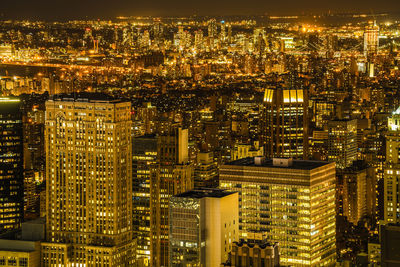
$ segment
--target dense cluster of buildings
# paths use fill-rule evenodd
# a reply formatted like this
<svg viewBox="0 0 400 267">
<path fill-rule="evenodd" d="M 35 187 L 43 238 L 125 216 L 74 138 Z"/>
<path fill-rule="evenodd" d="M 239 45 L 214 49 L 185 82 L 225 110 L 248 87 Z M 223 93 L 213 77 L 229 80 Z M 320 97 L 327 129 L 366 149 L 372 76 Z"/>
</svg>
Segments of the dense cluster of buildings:
<svg viewBox="0 0 400 267">
<path fill-rule="evenodd" d="M 120 18 L 117 22 L 79 21 L 64 23 L 27 22 L 0 22 L 0 96 L 0 266 L 249 266 L 389 266 L 400 265 L 400 202 L 399 198 L 400 100 L 400 53 L 397 49 L 399 23 L 359 22 L 337 26 L 322 26 L 258 19 L 220 21 L 216 19 L 178 19 Z"/>
</svg>

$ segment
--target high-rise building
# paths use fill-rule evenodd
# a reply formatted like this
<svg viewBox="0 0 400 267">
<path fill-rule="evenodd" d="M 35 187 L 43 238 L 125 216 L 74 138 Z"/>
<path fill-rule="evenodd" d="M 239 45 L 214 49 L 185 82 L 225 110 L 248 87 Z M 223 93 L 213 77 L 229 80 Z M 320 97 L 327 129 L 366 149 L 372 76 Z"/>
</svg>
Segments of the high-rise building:
<svg viewBox="0 0 400 267">
<path fill-rule="evenodd" d="M 196 189 L 172 197 L 170 201 L 169 208 L 170 223 L 169 228 L 170 240 L 169 255 L 170 257 L 169 266 L 218 266 L 227 261 L 229 252 L 231 251 L 233 242 L 238 241 L 239 231 L 238 227 L 239 223 L 239 214 L 238 195 L 236 192 L 232 192 L 216 189 Z"/>
<path fill-rule="evenodd" d="M 203 31 L 201 30 L 199 30 L 195 32 L 195 36 L 194 45 L 197 50 L 202 50 L 204 46 L 204 42 Z"/>
<path fill-rule="evenodd" d="M 208 21 L 208 48 L 212 50 L 215 48 L 215 41 L 217 37 L 217 31 L 218 31 L 216 19 L 213 18 Z"/>
<path fill-rule="evenodd" d="M 360 162 L 356 161 L 353 165 L 345 169 L 338 171 L 337 175 L 343 186 L 343 194 L 341 197 L 343 205 L 340 209 L 345 217 L 347 217 L 347 220 L 355 225 L 365 216 L 367 215 L 367 179 L 369 183 L 371 181 L 367 177 L 370 173 L 367 166 L 366 166 Z"/>
<path fill-rule="evenodd" d="M 354 161 L 357 160 L 357 119 L 351 120 L 344 119 L 342 120 L 333 120 L 328 122 L 328 161 L 332 162 L 336 162 L 336 168 L 343 169 L 351 166 Z"/>
<path fill-rule="evenodd" d="M 222 166 L 220 170 L 220 188 L 239 192 L 239 228 L 242 239 L 265 239 L 271 242 L 280 242 L 281 264 L 293 266 L 321 266 L 333 264 L 336 256 L 335 195 L 335 163 L 274 158 L 273 160 L 266 160 L 260 157 L 237 160 Z"/>
<path fill-rule="evenodd" d="M 158 138 L 158 166 L 159 170 L 156 176 L 151 176 L 150 187 L 150 205 L 151 209 L 150 220 L 151 218 L 150 226 L 151 256 L 151 265 L 157 267 L 168 266 L 169 256 L 169 213 L 168 209 L 169 201 L 172 196 L 185 192 L 193 188 L 193 164 L 189 162 L 188 145 L 188 129 L 184 129 L 173 124 L 169 130 L 161 134 Z"/>
<path fill-rule="evenodd" d="M 376 21 L 373 21 L 375 22 L 369 24 L 365 29 L 364 34 L 364 54 L 367 56 L 375 55 L 378 53 L 379 45 L 379 27 L 376 23 Z"/>
<path fill-rule="evenodd" d="M 102 94 L 81 93 L 72 95 L 57 95 L 46 102 L 46 121 L 45 136 L 46 158 L 46 242 L 42 243 L 42 266 L 130 266 L 134 263 L 135 247 L 132 231 L 132 163 L 131 134 L 131 103 L 121 100 L 117 100 Z"/>
<path fill-rule="evenodd" d="M 303 158 L 307 157 L 308 146 L 307 129 L 307 104 L 308 100 L 307 95 L 307 91 L 302 89 L 269 88 L 265 90 L 264 98 L 265 108 L 264 128 L 265 154 L 266 158 L 279 157 L 284 157 Z"/>
<path fill-rule="evenodd" d="M 208 21 L 208 35 L 211 39 L 212 38 L 216 37 L 217 33 L 217 24 L 216 19 L 213 18 Z"/>
<path fill-rule="evenodd" d="M 133 231 L 134 235 L 137 239 L 137 261 L 139 266 L 148 266 L 150 262 L 150 185 L 151 177 L 157 174 L 158 169 L 157 152 L 157 137 L 154 135 L 147 135 L 133 138 L 132 147 L 133 150 L 132 155 L 133 159 L 132 164 L 133 205 Z"/>
<path fill-rule="evenodd" d="M 386 161 L 384 165 L 384 218 L 385 222 L 390 223 L 400 223 L 400 202 L 399 191 L 400 167 L 400 163 L 399 159 L 400 155 L 399 151 L 400 147 L 400 107 L 388 118 L 388 131 L 386 135 Z"/>
<path fill-rule="evenodd" d="M 23 220 L 24 208 L 24 192 L 23 187 L 24 183 L 23 164 L 23 129 L 22 116 L 20 104 L 20 100 L 15 98 L 8 98 L 0 97 L 0 197 L 0 233 L 19 228 Z"/>
<path fill-rule="evenodd" d="M 38 105 L 34 105 L 31 110 L 27 111 L 27 115 L 23 117 L 24 127 L 24 169 L 34 170 L 36 177 L 41 180 L 44 179 L 45 160 L 44 159 L 45 154 L 44 149 L 44 134 L 45 114 L 44 110 L 39 109 Z"/>
<path fill-rule="evenodd" d="M 221 25 L 220 27 L 221 29 L 220 34 L 220 38 L 221 42 L 225 42 L 226 38 L 226 26 L 225 21 L 221 21 Z"/>
</svg>

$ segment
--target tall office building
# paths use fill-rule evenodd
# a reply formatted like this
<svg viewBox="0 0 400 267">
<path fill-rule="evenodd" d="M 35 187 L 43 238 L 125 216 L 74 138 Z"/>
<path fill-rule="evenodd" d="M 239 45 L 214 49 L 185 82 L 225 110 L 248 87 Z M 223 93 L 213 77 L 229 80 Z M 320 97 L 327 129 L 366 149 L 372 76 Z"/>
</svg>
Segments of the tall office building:
<svg viewBox="0 0 400 267">
<path fill-rule="evenodd" d="M 46 157 L 46 242 L 42 243 L 42 266 L 132 266 L 134 259 L 135 247 L 132 232 L 132 161 L 131 138 L 131 104 L 121 100 L 117 100 L 101 94 L 80 93 L 72 95 L 57 95 L 46 102 L 46 122 L 45 135 Z"/>
<path fill-rule="evenodd" d="M 133 206 L 133 232 L 137 240 L 137 261 L 139 266 L 148 266 L 150 263 L 150 185 L 151 177 L 157 174 L 158 169 L 157 160 L 157 137 L 154 135 L 147 135 L 133 138 L 132 147 L 133 150 L 132 155 L 133 159 L 132 164 Z"/>
<path fill-rule="evenodd" d="M 343 189 L 341 198 L 343 206 L 338 209 L 343 212 L 343 216 L 347 217 L 347 220 L 355 225 L 357 225 L 359 221 L 367 215 L 367 211 L 372 209 L 371 206 L 368 210 L 367 205 L 367 179 L 370 184 L 372 180 L 368 176 L 370 173 L 367 166 L 366 166 L 360 162 L 355 161 L 353 165 L 343 170 L 339 170 L 337 174 L 339 179 L 343 185 Z"/>
<path fill-rule="evenodd" d="M 400 163 L 399 159 L 400 155 L 399 151 L 400 147 L 400 106 L 388 119 L 388 131 L 386 135 L 386 161 L 384 165 L 384 219 L 386 223 L 400 223 L 400 200 L 399 191 L 400 167 Z"/>
<path fill-rule="evenodd" d="M 183 129 L 173 124 L 170 129 L 162 134 L 158 138 L 158 166 L 159 170 L 156 176 L 151 176 L 150 187 L 150 196 L 151 220 L 150 224 L 151 258 L 151 265 L 155 267 L 168 266 L 169 256 L 169 212 L 168 207 L 170 198 L 175 195 L 185 192 L 193 188 L 193 164 L 189 163 L 188 144 L 188 129 Z"/>
<path fill-rule="evenodd" d="M 336 168 L 343 169 L 351 166 L 355 160 L 357 160 L 357 119 L 351 120 L 344 119 L 342 120 L 333 120 L 328 122 L 328 161 L 332 162 L 336 162 Z"/>
<path fill-rule="evenodd" d="M 366 56 L 370 56 L 375 55 L 378 53 L 379 45 L 379 27 L 376 23 L 376 21 L 373 21 L 375 22 L 369 24 L 365 29 L 364 34 L 364 53 Z"/>
<path fill-rule="evenodd" d="M 0 197 L 0 233 L 19 228 L 23 220 L 24 208 L 24 194 L 23 187 L 24 183 L 23 166 L 23 131 L 22 114 L 20 108 L 20 100 L 15 98 L 6 98 L 0 97 Z"/>
<path fill-rule="evenodd" d="M 218 31 L 216 19 L 210 19 L 208 22 L 208 48 L 212 50 L 215 49 L 215 41 L 217 37 L 217 31 Z"/>
<path fill-rule="evenodd" d="M 299 266 L 322 266 L 334 264 L 336 256 L 335 195 L 335 167 L 333 163 L 274 158 L 273 160 L 266 160 L 260 157 L 241 159 L 222 166 L 220 170 L 220 188 L 239 192 L 239 228 L 242 239 L 265 239 L 271 242 L 279 242 L 281 254 L 280 261 L 282 265 Z"/>
<path fill-rule="evenodd" d="M 265 107 L 264 128 L 265 128 L 263 141 L 265 141 L 265 154 L 266 158 L 281 157 L 306 158 L 308 143 L 307 134 L 307 104 L 308 100 L 307 95 L 307 91 L 302 89 L 269 88 L 265 90 L 264 99 Z"/>
<path fill-rule="evenodd" d="M 239 213 L 238 194 L 235 192 L 230 192 L 218 189 L 195 189 L 172 197 L 170 201 L 169 208 L 170 223 L 169 228 L 170 239 L 169 256 L 170 257 L 169 266 L 219 266 L 228 260 L 228 255 L 231 250 L 234 241 L 238 241 L 239 233 Z"/>
</svg>

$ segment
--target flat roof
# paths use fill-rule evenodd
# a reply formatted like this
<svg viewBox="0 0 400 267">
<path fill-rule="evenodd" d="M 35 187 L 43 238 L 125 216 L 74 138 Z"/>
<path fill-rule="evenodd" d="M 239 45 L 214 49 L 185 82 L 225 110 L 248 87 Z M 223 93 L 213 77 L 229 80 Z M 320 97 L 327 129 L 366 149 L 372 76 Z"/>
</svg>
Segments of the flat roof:
<svg viewBox="0 0 400 267">
<path fill-rule="evenodd" d="M 232 166 L 238 166 L 259 167 L 277 168 L 286 169 L 291 169 L 308 170 L 312 170 L 332 163 L 330 162 L 321 161 L 303 160 L 292 160 L 292 165 L 287 167 L 279 165 L 280 166 L 274 166 L 273 164 L 273 160 L 271 159 L 266 159 L 262 161 L 260 165 L 255 164 L 255 158 L 253 157 L 249 157 L 247 158 L 239 159 L 225 164 L 225 165 Z"/>
<path fill-rule="evenodd" d="M 107 94 L 101 93 L 79 92 L 80 93 L 62 94 L 58 94 L 50 96 L 49 100 L 51 101 L 55 101 L 76 102 L 85 102 L 89 103 L 91 102 L 112 103 L 118 103 L 129 102 L 129 100 L 122 99 L 116 98 Z"/>
<path fill-rule="evenodd" d="M 201 188 L 197 189 L 194 189 L 174 196 L 176 197 L 191 198 L 195 198 L 199 199 L 207 197 L 217 198 L 221 198 L 230 195 L 237 193 L 235 192 L 230 192 L 222 189 L 206 188 Z"/>
</svg>

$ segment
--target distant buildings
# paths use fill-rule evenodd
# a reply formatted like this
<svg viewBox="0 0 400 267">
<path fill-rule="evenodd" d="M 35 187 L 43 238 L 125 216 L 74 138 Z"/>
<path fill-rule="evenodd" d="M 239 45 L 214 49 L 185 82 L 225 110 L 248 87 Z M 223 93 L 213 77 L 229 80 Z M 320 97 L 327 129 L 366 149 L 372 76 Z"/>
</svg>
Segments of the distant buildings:
<svg viewBox="0 0 400 267">
<path fill-rule="evenodd" d="M 239 233 L 239 215 L 238 194 L 234 192 L 229 192 L 217 189 L 195 189 L 172 197 L 169 205 L 170 227 L 169 266 L 219 266 L 228 260 L 228 254 L 232 249 L 233 242 L 238 241 Z"/>
<path fill-rule="evenodd" d="M 220 188 L 239 192 L 240 238 L 247 239 L 266 239 L 272 242 L 280 242 L 281 260 L 282 265 L 301 266 L 316 266 L 333 264 L 336 258 L 335 237 L 336 232 L 335 215 L 335 168 L 333 163 L 274 158 L 273 160 L 266 160 L 260 157 L 237 160 L 220 167 Z"/>
<path fill-rule="evenodd" d="M 306 14 L 295 16 L 209 17 L 199 16 L 168 18 L 120 17 L 116 20 L 76 20 L 56 23 L 20 20 L 0 21 L 0 95 L 19 95 L 20 102 L 0 97 L 0 105 L 8 105 L 4 112 L 0 106 L 0 237 L 19 228 L 22 220 L 47 215 L 47 235 L 43 246 L 41 265 L 78 267 L 99 266 L 175 266 L 201 263 L 208 259 L 239 266 L 276 265 L 277 257 L 285 266 L 306 266 L 331 265 L 337 255 L 338 261 L 351 265 L 366 261 L 366 246 L 370 243 L 370 262 L 381 262 L 380 244 L 368 237 L 376 234 L 382 219 L 394 224 L 400 220 L 399 182 L 400 110 L 393 112 L 400 104 L 400 21 L 394 20 L 368 24 L 369 16 L 360 14 L 335 14 L 330 12 L 313 18 Z M 215 216 L 239 209 L 239 217 L 234 224 L 238 231 L 221 237 L 224 243 L 207 240 L 207 231 L 231 218 Z M 0 265 L 26 265 L 25 257 L 36 257 L 37 245 L 22 248 L 21 261 L 7 252 L 7 242 L 1 242 Z M 213 217 L 200 212 L 211 208 L 205 204 L 217 191 L 218 183 L 232 195 L 236 194 L 240 205 L 217 208 L 225 197 L 215 198 Z M 336 25 L 316 25 L 325 19 L 342 21 Z M 102 95 L 78 93 L 83 91 L 108 93 L 117 99 Z M 53 98 L 45 104 L 49 96 L 59 93 L 74 93 Z M 212 227 L 203 224 L 203 220 L 214 220 Z M 22 105 L 22 120 L 17 107 Z M 300 161 L 311 158 L 318 161 Z M 22 214 L 22 197 L 25 210 Z"/>
<path fill-rule="evenodd" d="M 24 166 L 23 157 L 23 126 L 20 100 L 15 98 L 8 98 L 0 97 L 0 234 L 8 231 L 17 229 L 20 227 L 24 217 L 24 175 L 23 170 Z"/>
<path fill-rule="evenodd" d="M 132 179 L 131 120 L 131 103 L 113 99 L 105 95 L 83 93 L 71 95 L 58 95 L 46 102 L 46 128 L 45 132 L 46 160 L 46 191 L 47 195 L 46 224 L 46 242 L 42 243 L 42 266 L 130 266 L 134 263 L 135 247 L 132 231 Z"/>
</svg>

